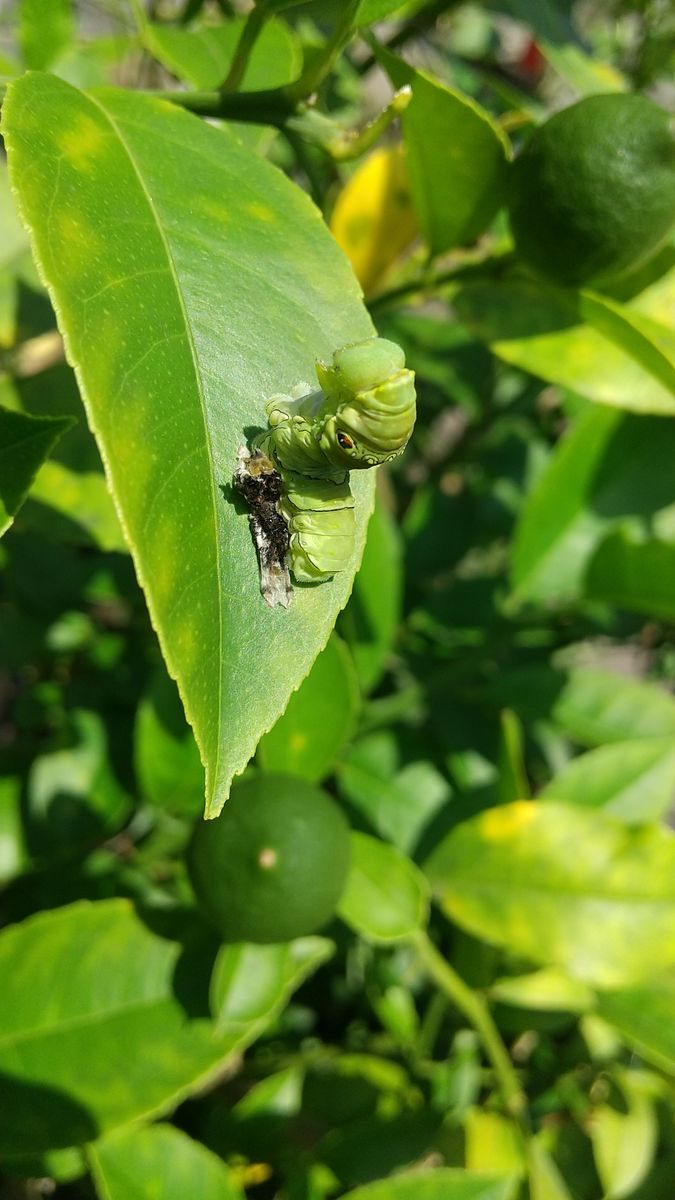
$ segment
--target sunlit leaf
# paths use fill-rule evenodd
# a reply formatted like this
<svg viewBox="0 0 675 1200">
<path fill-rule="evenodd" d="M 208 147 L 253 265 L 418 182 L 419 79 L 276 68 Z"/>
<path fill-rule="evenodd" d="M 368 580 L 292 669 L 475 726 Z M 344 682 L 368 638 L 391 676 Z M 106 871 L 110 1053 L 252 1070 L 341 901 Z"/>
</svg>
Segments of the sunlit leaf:
<svg viewBox="0 0 675 1200">
<path fill-rule="evenodd" d="M 237 448 L 252 428 L 264 424 L 264 398 L 312 377 L 315 358 L 372 332 L 352 277 L 311 203 L 273 167 L 243 149 L 232 137 L 169 104 L 114 89 L 85 95 L 52 77 L 31 74 L 14 83 L 3 106 L 3 130 L 9 147 L 13 180 L 73 361 L 170 672 L 175 676 L 206 767 L 208 813 L 215 816 L 226 798 L 232 777 L 250 757 L 261 734 L 274 723 L 325 641 L 348 594 L 362 548 L 374 479 L 355 480 L 358 532 L 350 566 L 332 582 L 297 590 L 291 612 L 268 611 L 258 592 L 258 567 L 245 514 L 229 489 Z"/>
<path fill-rule="evenodd" d="M 647 1175 L 651 1167 L 658 1137 L 658 1127 L 654 1103 L 654 1089 L 649 1076 L 644 1072 L 615 1069 L 613 1075 L 622 1092 L 622 1107 L 618 1108 L 609 1103 L 596 1105 L 590 1114 L 588 1127 L 599 1177 L 603 1186 L 603 1194 L 609 1200 L 621 1200 L 632 1193 Z"/>
<path fill-rule="evenodd" d="M 0 974 L 4 982 L 0 994 L 0 1071 L 3 1077 L 0 1131 L 0 1153 L 7 1157 L 90 1142 L 108 1129 L 164 1111 L 192 1090 L 202 1085 L 232 1052 L 259 1032 L 260 1024 L 229 1026 L 225 1034 L 216 1035 L 208 1013 L 207 988 L 212 949 L 199 928 L 186 928 L 184 936 L 156 914 L 157 933 L 122 899 L 91 904 L 83 902 L 42 914 L 5 930 L 0 937 Z"/>
<path fill-rule="evenodd" d="M 357 1189 L 346 1194 L 343 1200 L 512 1200 L 517 1189 L 517 1179 L 503 1174 L 487 1174 L 450 1168 L 441 1168 L 430 1172 L 418 1170 L 409 1174 L 398 1175 Z"/>
<path fill-rule="evenodd" d="M 161 1196 L 163 1200 L 185 1200 L 188 1196 L 206 1200 L 244 1200 L 244 1194 L 224 1162 L 204 1146 L 192 1140 L 181 1130 L 166 1124 L 156 1124 L 149 1127 L 125 1129 L 110 1135 L 89 1148 L 88 1157 L 97 1191 L 102 1200 L 149 1200 L 153 1196 Z"/>
<path fill-rule="evenodd" d="M 675 744 L 672 736 L 665 738 L 649 737 L 634 741 L 618 741 L 611 745 L 601 746 L 573 760 L 555 776 L 540 794 L 540 798 L 560 800 L 591 808 L 600 808 L 627 823 L 639 823 L 657 819 L 667 814 L 673 805 L 675 794 Z"/>
<path fill-rule="evenodd" d="M 675 959 L 675 836 L 655 825 L 630 829 L 602 813 L 554 803 L 518 802 L 489 810 L 457 826 L 434 851 L 425 866 L 441 906 L 454 921 L 477 936 L 538 962 L 561 966 L 574 977 L 599 986 L 616 987 L 643 980 Z"/>
<path fill-rule="evenodd" d="M 656 975 L 654 979 L 640 986 L 622 990 L 601 992 L 598 996 L 597 1009 L 599 1015 L 614 1026 L 625 1040 L 636 1052 L 659 1068 L 675 1075 L 675 1023 L 672 1018 L 675 1007 L 675 973 L 662 975 Z"/>
</svg>

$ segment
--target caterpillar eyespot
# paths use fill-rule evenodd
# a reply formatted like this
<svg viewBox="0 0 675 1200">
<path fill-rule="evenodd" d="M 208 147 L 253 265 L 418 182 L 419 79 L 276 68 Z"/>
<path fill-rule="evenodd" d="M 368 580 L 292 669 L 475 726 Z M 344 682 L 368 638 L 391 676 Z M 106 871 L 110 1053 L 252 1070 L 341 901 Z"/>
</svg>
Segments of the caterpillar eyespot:
<svg viewBox="0 0 675 1200">
<path fill-rule="evenodd" d="M 416 415 L 414 373 L 405 367 L 403 351 L 395 343 L 375 337 L 336 350 L 330 365 L 317 360 L 316 369 L 320 390 L 303 394 L 273 395 L 266 404 L 269 427 L 252 441 L 251 453 L 242 446 L 234 483 L 249 501 L 251 526 L 260 561 L 260 588 L 268 606 L 288 605 L 292 591 L 289 570 L 297 583 L 321 583 L 348 567 L 352 559 L 355 533 L 354 500 L 349 484 L 350 471 L 378 466 L 402 454 L 412 433 Z M 246 478 L 259 462 L 262 455 L 278 479 L 279 499 L 270 502 L 277 481 L 266 479 L 264 496 L 250 486 Z M 276 525 L 281 520 L 288 534 L 287 545 Z M 343 423 L 356 434 L 355 438 L 339 427 Z"/>
</svg>

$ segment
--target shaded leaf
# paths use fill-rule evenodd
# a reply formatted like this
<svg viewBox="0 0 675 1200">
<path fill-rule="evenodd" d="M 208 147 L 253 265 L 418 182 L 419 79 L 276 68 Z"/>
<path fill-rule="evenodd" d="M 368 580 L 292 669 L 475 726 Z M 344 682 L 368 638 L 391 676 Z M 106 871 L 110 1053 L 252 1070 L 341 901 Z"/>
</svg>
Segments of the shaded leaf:
<svg viewBox="0 0 675 1200">
<path fill-rule="evenodd" d="M 285 711 L 276 724 L 261 740 L 258 747 L 258 761 L 266 771 L 292 774 L 316 783 L 328 774 L 342 745 L 352 733 L 360 700 L 359 689 L 349 651 L 339 638 L 333 635 L 296 693 L 291 696 Z"/>
<path fill-rule="evenodd" d="M 418 842 L 423 829 L 450 797 L 450 785 L 430 761 L 411 762 L 399 770 L 396 747 L 390 735 L 383 731 L 359 740 L 344 756 L 337 769 L 340 791 L 378 834 L 392 842 L 405 853 L 411 853 Z"/>
<path fill-rule="evenodd" d="M 204 771 L 192 732 L 186 721 L 175 684 L 160 666 L 156 672 L 139 705 L 134 730 L 134 756 L 135 768 L 143 798 L 150 803 L 168 811 L 198 815 L 203 807 L 204 785 Z"/>
<path fill-rule="evenodd" d="M 505 198 L 509 147 L 506 137 L 487 112 L 471 98 L 407 64 L 379 47 L 375 53 L 397 89 L 411 83 L 414 96 L 401 118 L 408 154 L 408 171 L 420 225 L 433 254 L 473 241 L 489 225 Z"/>
<path fill-rule="evenodd" d="M 111 89 L 85 96 L 55 78 L 33 74 L 16 81 L 3 106 L 3 125 L 23 213 L 53 297 L 134 557 L 171 675 L 175 676 L 206 767 L 207 813 L 216 815 L 227 796 L 232 775 L 244 767 L 262 733 L 273 724 L 325 641 L 348 594 L 362 548 L 374 479 L 355 480 L 358 533 L 350 566 L 332 582 L 298 590 L 290 613 L 267 610 L 258 592 L 258 568 L 246 517 L 228 491 L 237 449 L 252 427 L 264 424 L 264 398 L 312 376 L 314 358 L 371 333 L 371 327 L 345 263 L 308 199 L 273 167 L 246 151 L 231 136 L 164 102 Z M 115 180 L 115 204 L 109 204 L 111 180 Z"/>
<path fill-rule="evenodd" d="M 20 0 L 19 13 L 18 40 L 26 68 L 40 70 L 50 66 L 69 43 L 74 33 L 73 0 L 51 0 L 46 4 L 41 0 Z"/>
<path fill-rule="evenodd" d="M 638 417 L 600 408 L 588 408 L 559 443 L 547 467 L 525 502 L 517 528 L 512 553 L 512 579 L 516 597 L 561 604 L 584 594 L 586 574 L 592 567 L 592 556 L 610 528 L 628 520 L 639 526 L 670 517 L 674 500 L 668 472 L 675 453 L 675 425 L 671 420 L 655 417 Z"/>
<path fill-rule="evenodd" d="M 226 77 L 244 25 L 244 19 L 234 19 L 217 24 L 185 29 L 165 24 L 145 23 L 141 31 L 143 43 L 148 51 L 172 73 L 200 90 L 211 90 L 219 87 Z M 285 85 L 295 79 L 301 68 L 301 54 L 297 40 L 291 30 L 280 21 L 271 18 L 264 25 L 251 54 L 241 87 L 243 92 Z"/>
<path fill-rule="evenodd" d="M 428 912 L 428 888 L 424 877 L 407 857 L 394 847 L 364 834 L 352 833 L 352 861 L 345 889 L 338 907 L 338 913 L 355 931 L 365 938 L 385 942 L 398 940 L 407 937 L 426 924 Z"/>
<path fill-rule="evenodd" d="M 675 960 L 675 836 L 656 826 L 628 828 L 604 814 L 555 803 L 538 804 L 518 802 L 490 810 L 461 824 L 448 835 L 427 861 L 426 868 L 444 913 L 469 932 L 539 962 L 558 965 L 575 978 L 604 987 L 619 987 L 645 978 Z"/>
<path fill-rule="evenodd" d="M 675 620 L 675 542 L 635 536 L 629 531 L 617 530 L 602 541 L 589 563 L 584 582 L 584 589 L 587 596 L 607 602 L 617 607 L 667 620 Z"/>
<path fill-rule="evenodd" d="M 58 440 L 72 423 L 70 418 L 36 418 L 0 408 L 0 535 L 10 527 L 16 513 L 24 501 L 39 468 Z"/>
<path fill-rule="evenodd" d="M 461 288 L 452 298 L 462 321 L 482 340 L 487 342 L 498 357 L 539 377 L 564 386 L 599 403 L 643 413 L 671 415 L 675 412 L 675 362 L 671 330 L 605 297 L 553 288 L 537 282 L 515 280 L 502 282 L 476 283 Z"/>
<path fill-rule="evenodd" d="M 376 505 L 368 527 L 368 533 L 363 557 L 348 606 L 340 619 L 340 631 L 350 647 L 359 680 L 364 692 L 370 691 L 379 681 L 385 670 L 398 631 L 402 613 L 403 572 L 401 539 L 398 527 L 392 516 L 381 503 Z"/>
<path fill-rule="evenodd" d="M 657 819 L 667 814 L 675 800 L 675 746 L 672 736 L 665 738 L 647 738 L 601 746 L 573 760 L 556 775 L 540 794 L 540 798 L 560 800 L 591 808 L 600 808 L 627 823 L 639 823 Z"/>
<path fill-rule="evenodd" d="M 109 757 L 108 728 L 95 711 L 75 710 L 72 715 L 74 742 L 72 746 L 37 756 L 31 767 L 27 785 L 27 815 L 31 837 L 36 849 L 47 855 L 59 851 L 69 851 L 104 838 L 120 828 L 130 811 L 131 799 L 114 774 Z"/>
<path fill-rule="evenodd" d="M 208 1149 L 171 1125 L 156 1124 L 146 1128 L 123 1129 L 89 1147 L 88 1156 L 96 1188 L 101 1200 L 152 1200 L 160 1195 L 163 1200 L 184 1200 L 189 1196 L 205 1200 L 244 1200 L 244 1194 L 226 1164 Z"/>
</svg>

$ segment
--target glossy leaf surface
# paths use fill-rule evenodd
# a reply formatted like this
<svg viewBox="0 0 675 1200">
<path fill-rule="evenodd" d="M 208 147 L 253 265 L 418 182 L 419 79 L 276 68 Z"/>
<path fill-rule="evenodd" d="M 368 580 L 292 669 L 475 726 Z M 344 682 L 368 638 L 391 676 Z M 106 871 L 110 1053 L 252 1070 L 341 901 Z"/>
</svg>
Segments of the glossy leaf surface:
<svg viewBox="0 0 675 1200">
<path fill-rule="evenodd" d="M 98 1142 L 89 1149 L 88 1156 L 98 1194 L 101 1200 L 147 1200 L 161 1196 L 163 1200 L 187 1200 L 188 1196 L 203 1200 L 244 1200 L 244 1195 L 225 1163 L 204 1146 L 188 1137 L 184 1132 L 168 1124 L 156 1124 L 145 1128 L 125 1129 Z"/>
<path fill-rule="evenodd" d="M 426 869 L 443 910 L 458 924 L 482 938 L 539 962 L 559 965 L 574 977 L 598 986 L 617 987 L 649 977 L 654 971 L 675 960 L 675 837 L 655 825 L 629 829 L 604 814 L 552 803 L 518 802 L 492 809 L 461 824 L 446 837 L 427 862 Z"/>
<path fill-rule="evenodd" d="M 3 107 L 3 128 L 10 150 L 14 183 L 78 378 L 170 673 L 175 676 L 206 767 L 207 812 L 216 816 L 227 796 L 232 776 L 244 767 L 262 733 L 273 724 L 323 644 L 346 597 L 362 550 L 374 479 L 356 479 L 357 538 L 350 566 L 332 582 L 297 590 L 291 612 L 269 611 L 259 595 L 257 563 L 246 516 L 229 489 L 236 451 L 251 429 L 264 425 L 264 398 L 312 377 L 315 358 L 372 333 L 353 278 L 310 201 L 272 167 L 246 151 L 231 136 L 168 104 L 113 89 L 85 95 L 56 79 L 35 74 L 17 81 Z"/>
<path fill-rule="evenodd" d="M 390 942 L 406 937 L 425 925 L 428 913 L 428 889 L 425 878 L 408 858 L 394 847 L 364 834 L 352 833 L 352 863 L 343 895 L 338 908 L 339 915 L 362 936 L 377 942 Z"/>
</svg>

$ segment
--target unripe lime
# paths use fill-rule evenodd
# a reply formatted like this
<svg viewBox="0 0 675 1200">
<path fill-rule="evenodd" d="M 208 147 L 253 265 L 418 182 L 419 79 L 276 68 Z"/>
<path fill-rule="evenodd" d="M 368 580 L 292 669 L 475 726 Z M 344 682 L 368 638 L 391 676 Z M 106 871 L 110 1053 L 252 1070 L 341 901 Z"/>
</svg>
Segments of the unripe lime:
<svg viewBox="0 0 675 1200">
<path fill-rule="evenodd" d="M 550 280 L 567 286 L 611 279 L 642 263 L 665 241 L 675 218 L 675 140 L 669 116 L 645 96 L 632 94 L 604 94 L 586 98 L 551 117 L 536 130 L 511 169 L 509 213 L 518 255 L 531 267 Z"/>
<path fill-rule="evenodd" d="M 314 785 L 289 776 L 261 774 L 236 784 L 220 818 L 196 825 L 188 854 L 188 869 L 198 899 L 207 916 L 227 941 L 279 942 L 312 933 L 326 923 L 335 910 L 345 884 L 350 856 L 349 826 L 336 803 Z"/>
</svg>

